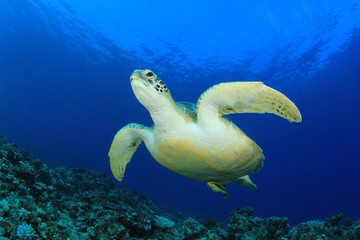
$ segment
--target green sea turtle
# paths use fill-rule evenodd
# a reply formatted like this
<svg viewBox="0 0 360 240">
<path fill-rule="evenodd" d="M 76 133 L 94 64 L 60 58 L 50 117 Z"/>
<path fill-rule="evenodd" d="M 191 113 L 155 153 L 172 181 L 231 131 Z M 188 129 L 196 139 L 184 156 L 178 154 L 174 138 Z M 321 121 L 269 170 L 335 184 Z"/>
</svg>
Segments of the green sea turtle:
<svg viewBox="0 0 360 240">
<path fill-rule="evenodd" d="M 255 184 L 251 181 L 248 175 L 258 171 L 263 165 L 264 156 L 261 148 L 231 121 L 222 115 L 236 113 L 272 113 L 282 117 L 292 122 L 301 122 L 302 117 L 294 103 L 281 93 L 259 82 L 230 82 L 218 84 L 210 88 L 201 95 L 196 105 L 188 102 L 175 102 L 172 97 L 168 88 L 155 73 L 148 70 L 135 70 L 131 75 L 130 80 L 133 91 L 139 102 L 149 111 L 154 124 L 151 128 L 135 123 L 131 123 L 123 127 L 115 136 L 109 152 L 111 169 L 114 176 L 119 182 L 123 179 L 126 166 L 143 140 L 147 148 L 155 160 L 165 167 L 181 175 L 204 182 L 215 192 L 224 192 L 224 198 L 229 194 L 226 185 L 232 182 L 236 182 L 246 187 L 256 188 Z"/>
</svg>

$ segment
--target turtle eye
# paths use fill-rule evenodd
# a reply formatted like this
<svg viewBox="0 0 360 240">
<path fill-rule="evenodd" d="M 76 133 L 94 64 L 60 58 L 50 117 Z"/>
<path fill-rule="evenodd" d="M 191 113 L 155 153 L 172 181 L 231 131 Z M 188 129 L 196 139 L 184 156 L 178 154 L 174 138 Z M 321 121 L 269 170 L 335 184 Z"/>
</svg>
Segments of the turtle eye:
<svg viewBox="0 0 360 240">
<path fill-rule="evenodd" d="M 146 72 L 146 76 L 150 77 L 154 75 L 152 72 L 148 72 L 147 74 Z"/>
</svg>

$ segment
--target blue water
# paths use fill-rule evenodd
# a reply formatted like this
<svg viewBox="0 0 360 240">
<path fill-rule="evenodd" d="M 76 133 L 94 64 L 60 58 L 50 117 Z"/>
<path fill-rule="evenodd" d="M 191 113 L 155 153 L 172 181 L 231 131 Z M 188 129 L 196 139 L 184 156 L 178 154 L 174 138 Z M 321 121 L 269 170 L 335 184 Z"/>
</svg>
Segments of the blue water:
<svg viewBox="0 0 360 240">
<path fill-rule="evenodd" d="M 214 193 L 204 184 L 176 174 L 164 168 L 152 159 L 144 145 L 139 148 L 127 168 L 124 179 L 118 186 L 137 190 L 145 194 L 157 204 L 197 217 L 226 220 L 236 208 L 248 206 L 255 208 L 255 216 L 287 216 L 292 224 L 319 218 L 325 218 L 338 211 L 355 219 L 360 218 L 360 152 L 360 111 L 360 1 L 268 1 L 264 2 L 244 1 L 159 1 L 133 1 L 55 0 L 51 1 L 1 0 L 0 5 L 0 134 L 16 142 L 52 166 L 82 167 L 105 172 L 111 177 L 107 153 L 115 133 L 127 123 L 135 122 L 150 126 L 152 122 L 147 110 L 137 101 L 130 87 L 129 76 L 134 69 L 150 68 L 168 85 L 175 100 L 196 102 L 201 93 L 214 84 L 227 81 L 261 81 L 287 95 L 299 108 L 303 117 L 303 123 L 291 124 L 285 120 L 269 114 L 239 114 L 228 116 L 263 149 L 266 158 L 264 167 L 251 178 L 258 186 L 257 190 L 247 189 L 235 183 L 228 186 L 230 193 L 226 200 L 219 194 Z"/>
</svg>

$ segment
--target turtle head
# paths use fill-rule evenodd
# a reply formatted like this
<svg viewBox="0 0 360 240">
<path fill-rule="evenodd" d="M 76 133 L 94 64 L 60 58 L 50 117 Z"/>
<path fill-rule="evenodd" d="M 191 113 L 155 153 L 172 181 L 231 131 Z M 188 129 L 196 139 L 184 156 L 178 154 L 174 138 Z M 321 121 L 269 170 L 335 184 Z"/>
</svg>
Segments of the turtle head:
<svg viewBox="0 0 360 240">
<path fill-rule="evenodd" d="M 132 74 L 130 78 L 131 85 L 135 95 L 141 104 L 145 106 L 149 110 L 155 107 L 158 107 L 169 102 L 169 100 L 172 101 L 170 92 L 167 87 L 164 83 L 155 73 L 148 69 L 144 70 L 135 70 Z"/>
</svg>

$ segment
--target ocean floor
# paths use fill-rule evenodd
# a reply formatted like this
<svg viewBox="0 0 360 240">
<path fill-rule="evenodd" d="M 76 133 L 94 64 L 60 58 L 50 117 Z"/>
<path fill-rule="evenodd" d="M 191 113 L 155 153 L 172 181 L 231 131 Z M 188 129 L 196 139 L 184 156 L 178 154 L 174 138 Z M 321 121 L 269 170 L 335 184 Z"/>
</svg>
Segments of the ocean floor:
<svg viewBox="0 0 360 240">
<path fill-rule="evenodd" d="M 0 137 L 0 240 L 9 239 L 54 239 L 65 240 L 110 239 L 195 239 L 212 240 L 223 239 L 241 239 L 248 240 L 259 239 L 263 240 L 272 239 L 299 239 L 304 240 L 333 239 L 360 240 L 360 221 L 355 221 L 349 218 L 344 218 L 343 214 L 337 213 L 326 219 L 306 222 L 293 226 L 289 226 L 287 218 L 272 217 L 265 219 L 253 216 L 254 208 L 236 209 L 229 218 L 229 222 L 226 226 L 211 219 L 200 221 L 190 217 L 186 218 L 174 212 L 167 212 L 160 209 L 145 196 L 134 191 L 115 187 L 113 180 L 104 173 L 95 172 L 81 168 L 70 169 L 63 167 L 51 168 L 25 150 L 19 150 L 15 144 L 7 142 L 6 138 Z"/>
</svg>

